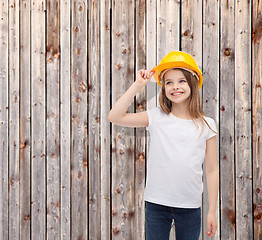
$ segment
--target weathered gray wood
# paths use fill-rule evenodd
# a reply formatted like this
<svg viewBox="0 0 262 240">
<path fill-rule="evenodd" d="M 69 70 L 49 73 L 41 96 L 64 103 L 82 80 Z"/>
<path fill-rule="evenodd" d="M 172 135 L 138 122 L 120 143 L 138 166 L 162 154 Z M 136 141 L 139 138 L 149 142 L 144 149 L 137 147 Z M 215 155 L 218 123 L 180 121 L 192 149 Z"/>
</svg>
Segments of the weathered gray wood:
<svg viewBox="0 0 262 240">
<path fill-rule="evenodd" d="M 31 239 L 45 239 L 46 235 L 46 183 L 46 153 L 45 149 L 46 145 L 45 134 L 46 129 L 45 122 L 46 115 L 45 96 L 45 85 L 46 81 L 45 76 L 45 31 L 42 30 L 46 27 L 45 18 L 45 1 L 38 0 L 33 0 L 31 3 L 31 85 L 32 89 L 31 94 L 31 125 L 32 133 L 31 131 L 32 140 L 31 144 L 32 148 L 31 161 L 31 184 Z"/>
<path fill-rule="evenodd" d="M 134 200 L 135 199 L 134 192 L 134 129 L 125 127 L 118 126 L 113 124 L 112 131 L 112 239 L 134 239 L 134 210 L 135 205 Z M 126 90 L 130 87 L 134 80 L 134 1 L 114 1 L 112 3 L 112 105 L 116 102 Z M 134 112 L 134 105 L 132 102 L 128 108 L 128 112 Z"/>
<path fill-rule="evenodd" d="M 235 219 L 235 188 L 234 155 L 235 151 L 234 146 L 234 96 L 234 85 L 235 69 L 234 71 L 235 62 L 234 25 L 235 25 L 234 16 L 235 11 L 234 4 L 234 0 L 221 2 L 220 25 L 221 32 L 220 43 L 220 99 L 220 131 L 219 135 L 220 151 L 220 187 L 221 191 L 220 193 L 221 207 L 220 211 L 221 217 L 221 239 L 227 239 L 231 240 L 235 239 L 236 224 Z"/>
<path fill-rule="evenodd" d="M 9 61 L 8 65 L 9 71 L 9 133 L 9 239 L 19 239 L 19 227 L 20 223 L 19 210 L 19 190 L 20 186 L 19 165 L 19 0 L 13 0 L 9 2 L 9 54 Z"/>
<path fill-rule="evenodd" d="M 47 114 L 46 118 L 47 158 L 47 187 L 46 191 L 47 197 L 46 203 L 47 207 L 47 239 L 60 239 L 60 165 L 60 146 L 59 142 L 60 138 L 59 129 L 59 87 L 60 83 L 59 74 L 60 57 L 59 34 L 59 28 L 60 18 L 59 13 L 60 11 L 59 0 L 47 0 L 47 30 L 46 63 L 46 87 L 47 89 L 46 94 Z"/>
<path fill-rule="evenodd" d="M 252 52 L 252 77 L 253 81 L 252 86 L 252 90 L 253 94 L 252 99 L 253 107 L 252 111 L 253 115 L 252 117 L 253 123 L 253 183 L 253 202 L 254 210 L 253 208 L 254 220 L 254 239 L 262 239 L 262 227 L 261 223 L 262 205 L 262 197 L 261 193 L 262 187 L 261 177 L 262 171 L 261 172 L 262 166 L 261 158 L 262 144 L 261 138 L 262 126 L 262 105 L 261 107 L 262 99 L 261 84 L 262 72 L 261 68 L 262 64 L 261 40 L 262 32 L 262 6 L 261 1 L 254 1 L 252 8 L 253 19 Z"/>
<path fill-rule="evenodd" d="M 144 240 L 144 231 L 145 213 L 143 197 L 144 192 L 145 178 L 145 132 L 145 128 L 135 128 L 136 138 L 135 161 L 135 213 L 134 217 L 135 225 L 134 229 L 136 229 L 132 238 Z M 135 1 L 135 6 L 136 10 L 135 12 L 136 26 L 135 39 L 136 43 L 135 60 L 136 58 L 135 66 L 135 70 L 134 75 L 140 69 L 146 69 L 146 48 L 145 15 L 146 11 L 145 7 L 146 1 L 144 0 Z M 137 93 L 136 98 L 136 106 L 135 111 L 137 112 L 146 111 L 145 87 Z"/>
<path fill-rule="evenodd" d="M 86 1 L 76 0 L 71 2 L 72 13 L 71 26 L 71 134 L 72 132 L 71 141 L 71 239 L 88 239 L 88 166 L 87 162 L 88 152 L 87 100 L 87 94 L 88 92 L 87 79 L 87 16 L 88 10 Z"/>
<path fill-rule="evenodd" d="M 180 49 L 179 48 L 179 33 L 180 11 L 180 1 L 170 1 L 158 0 L 157 3 L 157 43 L 158 59 L 158 63 L 159 65 L 160 61 L 164 55 L 171 51 Z"/>
<path fill-rule="evenodd" d="M 60 59 L 61 63 L 60 68 L 60 130 L 60 147 L 61 155 L 60 153 L 61 165 L 61 188 L 60 192 L 61 196 L 60 202 L 61 206 L 61 240 L 69 240 L 71 232 L 70 225 L 71 221 L 70 210 L 71 205 L 70 200 L 70 188 L 71 184 L 70 177 L 70 154 L 71 150 L 70 145 L 71 141 L 70 126 L 71 121 L 70 112 L 70 106 L 71 102 L 70 93 L 70 68 L 71 70 L 70 61 L 70 48 L 71 50 L 70 41 L 70 10 L 71 8 L 69 0 L 65 0 L 60 2 L 60 43 L 61 48 L 60 51 L 61 52 Z"/>
<path fill-rule="evenodd" d="M 252 171 L 251 166 L 252 162 L 251 149 L 251 100 L 252 102 L 251 93 L 251 3 L 250 1 L 236 1 L 235 4 L 235 135 L 236 153 L 235 157 L 236 183 L 236 213 L 237 231 L 236 235 L 238 239 L 253 239 L 252 225 L 253 221 L 252 202 Z"/>
<path fill-rule="evenodd" d="M 110 123 L 107 118 L 108 114 L 110 110 L 110 76 L 111 70 L 110 59 L 111 55 L 110 48 L 110 41 L 111 43 L 110 34 L 111 29 L 110 22 L 110 16 L 111 0 L 105 0 L 101 1 L 100 14 L 101 47 L 100 72 L 101 72 L 100 79 L 101 83 L 100 87 L 101 91 L 101 117 L 100 121 L 101 133 L 101 201 L 101 239 L 106 240 L 110 239 L 111 227 L 111 213 L 110 209 L 111 197 L 110 191 L 111 192 L 110 186 L 111 178 L 110 169 L 111 165 L 110 158 Z"/>
<path fill-rule="evenodd" d="M 31 88 L 30 77 L 30 10 L 30 2 L 31 1 L 27 0 L 20 4 L 20 203 L 20 239 L 30 239 L 30 220 L 31 216 L 30 209 L 30 198 L 31 174 L 30 167 L 31 169 L 30 160 L 31 132 L 30 128 L 31 122 L 30 117 L 31 119 L 30 111 L 31 107 L 30 102 L 30 93 L 29 89 Z"/>
<path fill-rule="evenodd" d="M 8 225 L 9 221 L 8 216 L 8 106 L 9 108 L 8 101 L 8 4 L 5 0 L 1 0 L 0 3 L 0 54 L 1 58 L 0 65 L 0 87 L 1 91 L 0 98 L 0 134 L 1 138 L 0 157 L 0 211 L 0 239 L 8 239 Z"/>
<path fill-rule="evenodd" d="M 157 44 L 156 46 L 157 40 L 157 33 L 156 29 L 157 23 L 157 19 L 156 21 L 157 15 L 156 10 L 157 4 L 157 0 L 147 1 L 146 4 L 146 10 L 147 14 L 146 15 L 146 66 L 147 70 L 151 70 L 152 68 L 158 64 L 157 61 Z M 154 77 L 152 77 L 150 82 L 147 84 L 146 89 L 146 95 L 147 101 L 146 99 L 147 109 L 154 108 L 157 104 L 157 91 L 159 88 L 155 81 Z M 150 139 L 149 133 L 147 131 L 147 152 L 148 153 L 149 149 Z M 147 154 L 146 158 L 147 160 L 148 155 L 149 154 Z"/>
<path fill-rule="evenodd" d="M 144 204 L 145 166 L 150 143 L 150 134 L 141 128 L 133 129 L 112 125 L 112 165 L 110 161 L 110 124 L 107 118 L 110 107 L 110 76 L 112 80 L 112 105 L 128 89 L 135 79 L 136 72 L 141 68 L 151 69 L 160 62 L 161 58 L 170 51 L 179 49 L 191 53 L 202 68 L 204 76 L 203 93 L 203 105 L 205 112 L 219 123 L 220 172 L 221 210 L 217 212 L 217 218 L 221 214 L 221 224 L 214 239 L 259 239 L 261 235 L 261 163 L 260 159 L 261 139 L 261 45 L 261 2 L 252 1 L 253 27 L 253 38 L 251 43 L 251 1 L 221 1 L 220 20 L 218 16 L 219 2 L 146 0 L 134 1 L 76 1 L 12 0 L 6 1 L 0 0 L 0 90 L 0 134 L 1 138 L 0 159 L 1 168 L 0 175 L 0 239 L 111 239 L 144 239 Z M 150 109 L 158 104 L 159 87 L 153 80 L 137 94 L 135 106 L 131 103 L 128 112 Z M 204 235 L 208 205 L 206 178 L 204 170 L 203 221 L 203 231 L 199 239 L 207 239 Z M 175 228 L 173 224 L 169 239 L 175 239 Z M 251 128 L 253 132 L 253 150 L 251 153 Z M 218 120 L 218 101 L 220 105 L 220 116 Z M 251 118 L 251 100 L 253 105 Z M 253 186 L 253 203 L 251 196 Z"/>
<path fill-rule="evenodd" d="M 89 91 L 89 112 L 88 117 L 89 149 L 89 239 L 95 240 L 101 238 L 100 226 L 101 228 L 100 216 L 101 204 L 100 200 L 101 186 L 100 167 L 101 163 L 100 158 L 100 93 L 100 39 L 99 26 L 100 22 L 99 15 L 99 1 L 89 1 L 91 7 L 89 9 L 89 19 L 88 23 L 89 29 L 88 35 L 89 43 L 88 47 L 89 65 L 88 79 Z"/>
<path fill-rule="evenodd" d="M 218 123 L 219 121 L 219 68 L 219 1 L 203 1 L 203 55 L 203 59 L 202 70 L 204 82 L 203 83 L 203 101 L 202 105 L 205 112 L 208 116 L 212 118 Z M 201 234 L 200 239 L 208 239 L 206 234 L 205 234 L 207 226 L 206 215 L 208 214 L 209 208 L 206 173 L 206 163 L 204 160 L 203 168 L 204 182 L 203 203 L 202 207 L 203 219 L 202 224 L 203 230 Z M 219 196 L 218 192 L 217 206 L 216 211 L 216 215 L 218 227 L 217 231 L 213 239 L 220 239 L 220 235 Z M 219 139 L 217 136 L 217 152 L 219 152 Z M 218 155 L 217 161 L 219 161 L 219 153 Z"/>
</svg>

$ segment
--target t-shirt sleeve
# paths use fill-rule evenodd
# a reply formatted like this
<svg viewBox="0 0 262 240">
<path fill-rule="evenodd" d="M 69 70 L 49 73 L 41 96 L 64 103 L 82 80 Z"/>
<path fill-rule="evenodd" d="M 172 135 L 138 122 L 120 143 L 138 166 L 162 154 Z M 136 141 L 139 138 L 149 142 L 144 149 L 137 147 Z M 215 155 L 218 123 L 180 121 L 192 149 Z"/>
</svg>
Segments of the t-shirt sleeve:
<svg viewBox="0 0 262 240">
<path fill-rule="evenodd" d="M 147 128 L 145 129 L 150 131 L 152 124 L 153 126 L 154 121 L 159 114 L 159 108 L 157 107 L 153 107 L 155 108 L 152 108 L 146 111 L 148 115 L 149 123 L 148 127 L 145 127 Z"/>
<path fill-rule="evenodd" d="M 216 135 L 219 135 L 217 134 L 218 132 L 218 130 L 216 122 L 215 123 L 214 119 L 210 118 L 209 119 L 208 123 L 211 128 L 211 130 L 207 125 L 207 133 L 206 140 L 207 140 Z M 215 132 L 211 131 L 214 130 Z M 216 131 L 217 133 L 215 133 Z"/>
</svg>

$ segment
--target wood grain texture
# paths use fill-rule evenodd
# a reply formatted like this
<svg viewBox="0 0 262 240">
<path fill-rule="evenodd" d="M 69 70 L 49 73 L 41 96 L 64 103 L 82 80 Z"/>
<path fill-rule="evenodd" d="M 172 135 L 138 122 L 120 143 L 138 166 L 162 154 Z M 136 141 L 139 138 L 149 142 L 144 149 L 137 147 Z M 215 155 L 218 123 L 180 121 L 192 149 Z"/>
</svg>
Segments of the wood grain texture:
<svg viewBox="0 0 262 240">
<path fill-rule="evenodd" d="M 252 215 L 253 217 L 252 202 L 252 170 L 251 166 L 252 162 L 251 150 L 251 104 L 252 100 L 251 93 L 251 1 L 237 1 L 235 4 L 235 139 L 236 149 L 235 160 L 236 182 L 236 213 L 237 231 L 236 235 L 238 239 L 253 239 L 253 233 L 252 228 L 253 222 Z M 242 229 L 242 231 L 238 231 L 238 229 Z"/>
<path fill-rule="evenodd" d="M 234 158 L 235 154 L 234 137 L 235 137 L 234 124 L 235 120 L 234 111 L 234 94 L 231 93 L 234 92 L 235 68 L 235 35 L 234 31 L 235 21 L 234 17 L 235 13 L 234 0 L 221 2 L 220 25 L 221 30 L 220 43 L 220 97 L 220 131 L 219 135 L 220 149 L 220 197 L 221 231 L 221 239 L 235 239 L 236 235 L 236 221 L 235 217 L 236 213 L 235 184 L 235 162 Z"/>
<path fill-rule="evenodd" d="M 125 127 L 118 126 L 113 124 L 112 129 L 112 239 L 134 239 L 134 230 L 135 226 L 134 217 L 135 213 L 134 170 L 134 129 Z M 134 1 L 114 1 L 112 3 L 112 104 L 114 104 L 129 87 L 134 81 Z M 134 105 L 132 102 L 126 111 L 130 112 L 134 112 Z"/>
<path fill-rule="evenodd" d="M 45 64 L 45 55 L 46 51 L 45 38 L 45 33 L 46 21 L 45 23 L 46 13 L 45 8 L 46 4 L 45 1 L 38 0 L 33 0 L 31 3 L 31 89 L 34 89 L 31 92 L 31 147 L 31 202 L 31 239 L 46 239 L 46 134 L 45 136 L 46 128 L 46 100 L 45 91 L 46 79 L 45 75 L 46 71 Z"/>
<path fill-rule="evenodd" d="M 9 122 L 8 116 L 9 112 L 8 107 L 9 107 L 8 96 L 8 54 L 9 56 L 8 47 L 9 47 L 8 42 L 8 4 L 5 0 L 1 0 L 0 3 L 0 40 L 0 53 L 1 57 L 0 66 L 0 87 L 1 91 L 0 100 L 0 134 L 1 138 L 0 157 L 0 212 L 0 222 L 1 220 L 0 229 L 0 239 L 8 239 L 9 220 L 8 217 L 8 204 L 9 199 L 8 192 L 9 187 L 8 176 L 8 133 L 8 120 Z"/>
<path fill-rule="evenodd" d="M 219 124 L 219 139 L 220 197 L 217 209 L 218 229 L 214 239 L 261 239 L 261 233 L 261 99 L 261 1 L 188 1 L 140 0 L 136 1 L 86 0 L 22 0 L 0 0 L 0 90 L 0 135 L 1 139 L 0 156 L 0 239 L 145 239 L 145 211 L 143 198 L 150 140 L 150 134 L 143 128 L 130 128 L 111 125 L 107 118 L 111 107 L 135 80 L 137 71 L 141 68 L 150 70 L 160 62 L 163 56 L 173 50 L 181 50 L 190 53 L 203 71 L 204 80 L 201 92 L 204 111 Z M 151 82 L 139 92 L 127 112 L 143 111 L 157 106 L 160 88 L 152 77 Z M 206 239 L 206 216 L 208 209 L 208 198 L 205 171 L 203 171 L 204 184 L 202 226 L 200 239 Z M 175 239 L 175 224 L 173 221 L 169 239 Z"/>
<path fill-rule="evenodd" d="M 60 164 L 60 144 L 59 121 L 60 115 L 59 110 L 60 96 L 59 98 L 60 80 L 60 36 L 59 32 L 60 16 L 60 9 L 59 0 L 47 0 L 47 20 L 46 53 L 46 106 L 47 104 L 46 113 L 46 137 L 48 140 L 46 143 L 46 149 L 47 153 L 46 157 L 47 161 L 47 198 L 46 202 L 47 212 L 47 239 L 60 239 Z"/>
<path fill-rule="evenodd" d="M 262 166 L 262 158 L 261 154 L 262 148 L 261 134 L 262 130 L 262 94 L 261 89 L 262 67 L 262 54 L 261 50 L 262 46 L 261 42 L 262 30 L 262 6 L 261 1 L 253 1 L 252 12 L 252 24 L 253 22 L 252 31 L 252 93 L 253 91 L 252 100 L 252 119 L 253 123 L 252 127 L 253 139 L 253 205 L 254 235 L 254 239 L 262 239 L 262 224 L 261 220 L 262 208 L 262 194 L 261 196 L 262 182 L 261 172 Z"/>
<path fill-rule="evenodd" d="M 71 150 L 70 146 L 71 142 L 71 134 L 70 127 L 71 119 L 70 115 L 71 99 L 71 87 L 70 89 L 71 84 L 70 79 L 71 67 L 70 54 L 71 50 L 70 39 L 70 32 L 71 27 L 70 22 L 70 13 L 71 11 L 70 0 L 65 0 L 60 2 L 60 53 L 61 51 L 60 60 L 60 167 L 61 173 L 60 177 L 61 181 L 60 186 L 60 204 L 61 212 L 60 210 L 61 218 L 60 216 L 61 228 L 61 240 L 70 240 L 71 230 L 70 225 L 71 221 L 70 208 L 71 208 L 70 189 L 71 184 L 70 173 L 71 166 L 70 165 L 70 158 Z"/>
<path fill-rule="evenodd" d="M 20 208 L 20 239 L 30 239 L 31 231 L 30 232 L 31 215 L 30 208 L 31 204 L 30 200 L 31 184 L 31 166 L 30 162 L 31 158 L 31 147 L 30 149 L 31 143 L 31 107 L 30 100 L 31 102 L 30 90 L 31 86 L 30 77 L 30 57 L 31 53 L 30 48 L 31 44 L 30 35 L 30 2 L 31 1 L 27 0 L 20 4 L 20 57 L 19 61 L 20 67 L 19 69 L 20 73 L 20 116 L 20 154 L 20 202 L 19 200 Z"/>
<path fill-rule="evenodd" d="M 87 20 L 88 6 L 86 1 L 76 0 L 71 1 L 71 11 L 72 9 L 71 18 L 71 68 L 71 239 L 88 239 L 88 162 L 87 160 L 88 156 L 88 134 L 87 111 L 88 108 L 87 103 L 88 88 L 87 81 Z"/>
<path fill-rule="evenodd" d="M 111 184 L 111 180 L 110 141 L 110 123 L 107 118 L 108 114 L 110 110 L 110 100 L 108 96 L 110 96 L 110 88 L 111 66 L 111 51 L 110 47 L 111 43 L 111 20 L 111 0 L 105 0 L 101 1 L 100 14 L 101 52 L 100 67 L 101 75 L 100 79 L 101 85 L 100 84 L 101 93 L 100 98 L 101 96 L 101 117 L 100 121 L 101 137 L 101 200 L 101 239 L 104 240 L 110 239 L 111 233 L 111 190 L 110 186 Z"/>
<path fill-rule="evenodd" d="M 88 50 L 89 62 L 88 69 L 89 101 L 88 118 L 89 156 L 89 239 L 100 239 L 101 237 L 100 227 L 101 227 L 100 213 L 101 207 L 100 197 L 101 189 L 101 172 L 100 168 L 101 164 L 100 148 L 100 94 L 101 96 L 100 89 L 100 39 L 99 30 L 100 20 L 99 16 L 100 6 L 99 1 L 89 1 L 89 22 L 88 20 L 89 32 L 88 34 L 89 38 Z"/>
<path fill-rule="evenodd" d="M 19 101 L 20 103 L 19 94 L 19 1 L 13 0 L 9 2 L 9 47 L 8 51 L 13 54 L 9 54 L 8 65 L 9 71 L 9 133 L 8 131 L 9 137 L 9 180 L 9 239 L 19 239 L 19 232 L 20 218 L 18 213 L 20 212 L 19 205 L 20 198 L 19 197 L 20 192 L 19 159 Z"/>
</svg>

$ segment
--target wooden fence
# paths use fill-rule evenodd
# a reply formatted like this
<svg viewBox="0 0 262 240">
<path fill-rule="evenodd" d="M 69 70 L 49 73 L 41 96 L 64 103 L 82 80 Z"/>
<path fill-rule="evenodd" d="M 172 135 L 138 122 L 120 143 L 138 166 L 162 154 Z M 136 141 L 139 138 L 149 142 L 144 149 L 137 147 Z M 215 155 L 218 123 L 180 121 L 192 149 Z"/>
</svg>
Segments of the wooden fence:
<svg viewBox="0 0 262 240">
<path fill-rule="evenodd" d="M 261 86 L 262 68 L 262 28 L 261 1 L 237 0 L 218 1 L 160 0 L 103 0 L 99 1 L 75 0 L 0 0 L 0 135 L 1 139 L 0 156 L 0 239 L 135 239 L 144 239 L 144 209 L 143 194 L 146 171 L 145 167 L 150 140 L 145 128 L 132 128 L 120 127 L 109 123 L 107 116 L 111 106 L 133 83 L 137 70 L 142 68 L 151 69 L 171 50 L 183 50 L 192 54 L 203 71 L 204 81 L 201 93 L 204 112 L 219 123 L 218 148 L 219 152 L 220 186 L 217 213 L 219 227 L 217 233 L 212 239 L 262 240 L 262 182 L 261 178 L 262 156 L 262 94 Z M 159 88 L 153 80 L 136 97 L 128 112 L 138 112 L 157 106 Z M 203 194 L 201 239 L 206 239 L 206 217 L 208 209 L 206 178 L 204 173 L 205 190 Z M 170 239 L 176 239 L 173 226 Z"/>
</svg>

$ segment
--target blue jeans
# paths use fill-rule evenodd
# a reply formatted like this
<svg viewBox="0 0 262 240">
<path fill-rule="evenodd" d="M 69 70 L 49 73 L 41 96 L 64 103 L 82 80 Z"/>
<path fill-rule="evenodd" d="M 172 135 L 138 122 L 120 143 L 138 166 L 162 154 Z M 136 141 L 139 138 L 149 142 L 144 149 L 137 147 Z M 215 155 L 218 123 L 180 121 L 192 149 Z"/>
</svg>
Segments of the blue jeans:
<svg viewBox="0 0 262 240">
<path fill-rule="evenodd" d="M 145 201 L 145 224 L 146 240 L 169 240 L 169 237 L 172 223 L 172 219 L 174 219 L 175 226 L 176 240 L 197 240 L 199 239 L 201 224 L 201 207 L 197 208 L 182 208 L 170 207 L 157 204 Z"/>
</svg>

